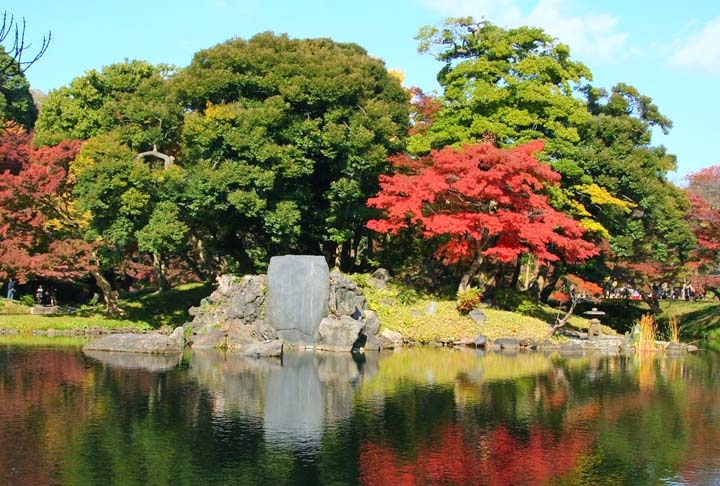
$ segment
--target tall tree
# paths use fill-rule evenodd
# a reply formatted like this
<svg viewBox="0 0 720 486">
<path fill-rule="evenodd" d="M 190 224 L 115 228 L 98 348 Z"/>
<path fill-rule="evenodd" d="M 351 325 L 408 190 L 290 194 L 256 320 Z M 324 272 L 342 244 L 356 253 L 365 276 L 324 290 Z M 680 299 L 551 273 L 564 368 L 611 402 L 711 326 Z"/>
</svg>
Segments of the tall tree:
<svg viewBox="0 0 720 486">
<path fill-rule="evenodd" d="M 687 177 L 688 185 L 686 189 L 691 205 L 689 217 L 698 245 L 694 254 L 693 262 L 696 268 L 694 279 L 704 287 L 713 291 L 716 297 L 720 299 L 720 166 L 717 165 L 701 169 Z"/>
<path fill-rule="evenodd" d="M 432 53 L 443 65 L 438 75 L 438 80 L 443 89 L 443 109 L 435 115 L 434 122 L 426 132 L 411 137 L 409 147 L 412 152 L 423 153 L 449 145 L 490 141 L 502 146 L 509 146 L 537 139 L 546 139 L 543 157 L 556 163 L 571 164 L 576 145 L 580 138 L 578 127 L 588 121 L 589 115 L 583 101 L 574 96 L 574 88 L 592 77 L 586 65 L 570 60 L 570 49 L 537 28 L 523 27 L 512 29 L 504 29 L 486 21 L 477 22 L 469 17 L 447 19 L 442 27 L 423 26 L 418 36 L 420 52 Z"/>
<path fill-rule="evenodd" d="M 0 267 L 4 273 L 15 275 L 22 281 L 39 277 L 61 280 L 72 280 L 92 274 L 98 275 L 98 265 L 94 245 L 82 239 L 86 221 L 84 217 L 76 208 L 71 193 L 73 184 L 68 178 L 69 169 L 80 148 L 80 143 L 67 141 L 51 148 L 34 149 L 30 144 L 30 135 L 18 129 L 0 132 L 0 159 L 14 158 L 13 164 L 18 170 L 4 170 L 0 176 Z"/>
<path fill-rule="evenodd" d="M 609 246 L 606 261 L 618 278 L 626 278 L 630 284 L 641 290 L 654 312 L 659 309 L 651 288 L 656 279 L 669 278 L 679 274 L 695 246 L 693 234 L 686 216 L 690 207 L 684 192 L 667 180 L 667 173 L 676 168 L 675 156 L 668 153 L 664 147 L 651 145 L 652 129 L 658 128 L 666 132 L 672 127 L 670 120 L 663 116 L 650 98 L 639 93 L 634 87 L 620 83 L 609 92 L 588 86 L 583 88 L 592 119 L 582 131 L 583 141 L 578 162 L 585 176 L 617 197 L 632 204 L 628 209 L 600 208 L 591 204 L 585 205 L 593 215 L 609 232 Z"/>
<path fill-rule="evenodd" d="M 597 254 L 598 250 L 594 244 L 582 239 L 584 231 L 577 222 L 551 207 L 544 187 L 559 184 L 560 175 L 534 157 L 534 153 L 542 149 L 542 143 L 536 142 L 509 149 L 499 149 L 490 144 L 470 145 L 458 150 L 449 147 L 417 160 L 404 156 L 394 159 L 403 172 L 390 176 L 381 176 L 381 190 L 378 196 L 369 200 L 368 205 L 383 210 L 386 217 L 369 221 L 368 227 L 382 233 L 395 233 L 408 226 L 420 226 L 424 238 L 437 238 L 439 242 L 436 254 L 445 264 L 460 264 L 464 270 L 458 290 L 469 288 L 477 278 L 482 285 L 488 282 L 482 264 L 514 261 L 527 252 L 532 254 L 540 265 L 560 260 L 571 263 L 581 262 Z"/>
<path fill-rule="evenodd" d="M 185 255 L 188 227 L 182 218 L 178 201 L 186 191 L 183 170 L 174 164 L 165 169 L 163 165 L 148 163 L 122 144 L 117 133 L 95 137 L 86 142 L 74 166 L 73 175 L 77 181 L 73 191 L 78 207 L 89 215 L 85 236 L 86 240 L 104 242 L 106 264 L 118 271 L 128 265 L 141 252 L 146 252 L 152 259 L 157 284 L 162 291 L 168 288 L 167 265 L 169 257 Z"/>
<path fill-rule="evenodd" d="M 92 70 L 71 81 L 70 85 L 51 91 L 43 104 L 43 108 L 38 118 L 34 143 L 38 145 L 53 145 L 64 139 L 75 139 L 86 140 L 97 135 L 117 132 L 122 142 L 133 150 L 142 151 L 158 146 L 168 151 L 177 151 L 179 136 L 183 115 L 181 107 L 172 100 L 166 79 L 172 74 L 172 68 L 164 65 L 155 66 L 144 61 L 133 60 L 106 66 L 100 72 Z"/>
<path fill-rule="evenodd" d="M 262 33 L 249 40 L 234 39 L 196 54 L 190 66 L 174 78 L 174 86 L 188 113 L 183 134 L 184 158 L 188 166 L 206 161 L 218 170 L 259 171 L 272 176 L 269 187 L 246 191 L 248 198 L 261 197 L 264 203 L 259 215 L 265 225 L 257 225 L 253 217 L 244 218 L 242 210 L 257 210 L 257 206 L 244 207 L 230 219 L 237 226 L 222 231 L 240 243 L 260 266 L 270 254 L 291 251 L 314 252 L 323 251 L 331 256 L 348 257 L 365 233 L 364 225 L 369 217 L 364 201 L 377 190 L 378 175 L 388 169 L 387 155 L 401 151 L 408 122 L 409 96 L 394 76 L 390 75 L 381 61 L 370 56 L 358 45 L 337 43 L 327 39 L 292 39 L 285 35 Z"/>
<path fill-rule="evenodd" d="M 32 129 L 38 116 L 37 110 L 30 92 L 30 86 L 19 63 L 0 45 L 0 128 L 5 125 L 14 123 L 19 125 L 28 131 Z"/>
</svg>

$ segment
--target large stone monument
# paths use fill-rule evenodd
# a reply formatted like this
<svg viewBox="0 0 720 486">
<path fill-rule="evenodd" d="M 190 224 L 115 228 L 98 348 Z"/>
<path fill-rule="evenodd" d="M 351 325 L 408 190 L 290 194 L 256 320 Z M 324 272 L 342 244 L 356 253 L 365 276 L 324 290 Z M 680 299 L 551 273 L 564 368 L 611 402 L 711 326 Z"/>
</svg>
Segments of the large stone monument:
<svg viewBox="0 0 720 486">
<path fill-rule="evenodd" d="M 323 256 L 297 255 L 272 256 L 269 264 L 267 281 L 268 285 L 265 306 L 265 321 L 271 328 L 275 329 L 282 340 L 289 344 L 314 344 L 317 339 L 317 331 L 321 322 L 328 314 L 328 301 L 330 285 L 329 267 Z"/>
</svg>

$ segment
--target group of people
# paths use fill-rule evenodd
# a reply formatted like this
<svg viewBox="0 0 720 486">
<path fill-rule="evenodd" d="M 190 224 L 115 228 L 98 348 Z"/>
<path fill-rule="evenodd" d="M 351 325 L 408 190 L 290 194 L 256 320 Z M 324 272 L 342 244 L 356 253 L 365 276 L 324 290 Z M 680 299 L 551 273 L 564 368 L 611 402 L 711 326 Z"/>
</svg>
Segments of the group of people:
<svg viewBox="0 0 720 486">
<path fill-rule="evenodd" d="M 57 291 L 55 287 L 52 287 L 48 290 L 43 289 L 42 285 L 39 285 L 36 290 L 35 295 L 35 302 L 39 305 L 46 305 L 57 306 Z M 6 297 L 10 300 L 14 300 L 17 289 L 17 282 L 12 278 L 10 278 L 7 284 L 7 292 Z"/>
<path fill-rule="evenodd" d="M 57 292 L 55 287 L 51 287 L 48 291 L 43 289 L 41 284 L 37 289 L 35 295 L 35 300 L 38 305 L 46 305 L 57 306 Z"/>
</svg>

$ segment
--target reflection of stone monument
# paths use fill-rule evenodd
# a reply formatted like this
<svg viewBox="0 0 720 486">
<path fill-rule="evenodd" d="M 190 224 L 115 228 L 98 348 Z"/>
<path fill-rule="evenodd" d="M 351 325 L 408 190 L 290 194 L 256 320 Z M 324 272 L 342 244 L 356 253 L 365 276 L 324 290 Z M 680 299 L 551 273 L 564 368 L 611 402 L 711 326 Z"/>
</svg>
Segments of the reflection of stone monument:
<svg viewBox="0 0 720 486">
<path fill-rule="evenodd" d="M 282 340 L 289 344 L 312 343 L 316 342 L 316 334 L 321 321 L 328 315 L 329 279 L 329 268 L 323 256 L 306 256 L 288 255 L 271 257 L 268 270 L 268 284 L 265 316 L 267 324 L 277 331 Z"/>
<path fill-rule="evenodd" d="M 282 360 L 248 358 L 215 350 L 193 350 L 189 374 L 213 396 L 214 413 L 220 416 L 240 412 L 245 419 L 263 426 L 266 445 L 289 450 L 317 449 L 328 424 L 342 422 L 352 415 L 354 394 L 365 379 L 370 379 L 378 370 L 379 353 L 370 353 L 365 356 L 354 356 L 350 353 L 291 351 L 285 353 Z"/>
<path fill-rule="evenodd" d="M 264 419 L 265 441 L 270 444 L 284 444 L 291 445 L 302 444 L 305 449 L 319 447 L 325 423 L 325 408 L 324 397 L 314 353 L 306 352 L 297 354 L 286 354 L 283 360 L 283 369 L 269 372 L 264 382 Z"/>
</svg>

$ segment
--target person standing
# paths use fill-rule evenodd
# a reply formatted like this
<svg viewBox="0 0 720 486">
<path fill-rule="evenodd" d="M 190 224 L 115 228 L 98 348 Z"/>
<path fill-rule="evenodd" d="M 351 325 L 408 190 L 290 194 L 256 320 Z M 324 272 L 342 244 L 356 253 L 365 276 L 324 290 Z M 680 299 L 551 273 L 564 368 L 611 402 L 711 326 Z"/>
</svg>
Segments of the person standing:
<svg viewBox="0 0 720 486">
<path fill-rule="evenodd" d="M 35 295 L 36 303 L 39 305 L 44 305 L 44 291 L 42 286 L 40 284 L 37 289 Z"/>
<path fill-rule="evenodd" d="M 8 289 L 7 290 L 7 299 L 12 300 L 14 299 L 14 296 L 16 288 L 16 282 L 12 279 L 14 278 L 10 278 L 7 285 Z"/>
</svg>

